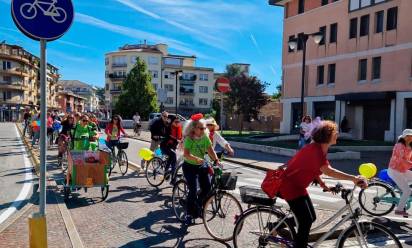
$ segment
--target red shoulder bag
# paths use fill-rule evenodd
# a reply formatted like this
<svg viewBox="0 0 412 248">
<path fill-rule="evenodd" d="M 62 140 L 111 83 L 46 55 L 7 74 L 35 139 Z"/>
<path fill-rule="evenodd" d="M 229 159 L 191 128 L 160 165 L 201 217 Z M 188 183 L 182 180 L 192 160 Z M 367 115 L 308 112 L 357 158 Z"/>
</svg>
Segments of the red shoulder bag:
<svg viewBox="0 0 412 248">
<path fill-rule="evenodd" d="M 267 197 L 273 198 L 276 196 L 279 191 L 280 186 L 285 175 L 285 168 L 281 167 L 275 170 L 268 170 L 264 179 L 261 185 L 261 189 L 269 196 Z"/>
</svg>

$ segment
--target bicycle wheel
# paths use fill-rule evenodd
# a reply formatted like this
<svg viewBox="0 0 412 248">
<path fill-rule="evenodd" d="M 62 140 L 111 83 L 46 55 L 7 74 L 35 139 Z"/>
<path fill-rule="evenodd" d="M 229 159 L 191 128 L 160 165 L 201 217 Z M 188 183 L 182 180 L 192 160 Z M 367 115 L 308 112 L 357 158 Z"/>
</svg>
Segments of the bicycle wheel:
<svg viewBox="0 0 412 248">
<path fill-rule="evenodd" d="M 128 161 L 127 154 L 122 150 L 120 150 L 118 154 L 118 163 L 120 171 L 123 176 L 127 173 L 128 169 Z"/>
<path fill-rule="evenodd" d="M 180 179 L 183 178 L 183 169 L 182 167 L 183 163 L 182 163 L 178 165 L 175 170 L 173 174 L 173 177 L 172 178 L 175 182 Z"/>
<path fill-rule="evenodd" d="M 147 162 L 146 171 L 146 178 L 149 184 L 154 187 L 158 187 L 159 186 L 164 182 L 165 178 L 165 163 L 162 159 L 158 157 L 154 157 L 154 158 Z"/>
<path fill-rule="evenodd" d="M 380 224 L 371 222 L 358 222 L 362 233 L 363 241 L 359 231 L 356 225 L 353 224 L 343 233 L 341 238 L 338 242 L 338 248 L 353 247 L 382 247 L 389 248 L 402 247 L 402 246 L 398 238 L 388 229 L 384 226 Z"/>
<path fill-rule="evenodd" d="M 105 201 L 108 196 L 109 192 L 109 185 L 105 185 L 107 186 L 102 186 L 101 189 L 102 201 Z"/>
<path fill-rule="evenodd" d="M 375 216 L 382 216 L 388 214 L 395 208 L 396 204 L 395 200 L 396 196 L 392 188 L 385 184 L 380 182 L 371 182 L 366 189 L 362 189 L 359 193 L 359 202 L 361 207 L 368 213 Z"/>
<path fill-rule="evenodd" d="M 113 147 L 113 151 L 111 153 L 111 164 L 109 166 L 109 171 L 108 176 L 111 176 L 112 171 L 117 163 L 117 156 L 115 155 L 115 151 Z"/>
<path fill-rule="evenodd" d="M 235 248 L 243 247 L 247 248 L 252 247 L 290 247 L 291 241 L 295 239 L 296 235 L 295 230 L 292 223 L 287 219 L 275 229 L 278 224 L 285 216 L 284 214 L 268 207 L 262 207 L 258 206 L 245 211 L 236 223 L 233 234 L 233 240 Z"/>
<path fill-rule="evenodd" d="M 210 197 L 209 197 L 204 206 L 203 215 L 203 222 L 206 229 L 210 236 L 219 241 L 227 241 L 232 240 L 233 236 L 233 230 L 235 226 L 236 221 L 242 213 L 242 208 L 238 200 L 232 195 L 224 191 L 219 191 Z"/>
<path fill-rule="evenodd" d="M 174 213 L 177 218 L 180 222 L 184 222 L 186 219 L 187 212 L 187 208 L 186 204 L 187 204 L 188 191 L 188 187 L 186 181 L 182 179 L 175 183 L 175 184 L 173 188 L 172 195 L 172 205 Z"/>
</svg>

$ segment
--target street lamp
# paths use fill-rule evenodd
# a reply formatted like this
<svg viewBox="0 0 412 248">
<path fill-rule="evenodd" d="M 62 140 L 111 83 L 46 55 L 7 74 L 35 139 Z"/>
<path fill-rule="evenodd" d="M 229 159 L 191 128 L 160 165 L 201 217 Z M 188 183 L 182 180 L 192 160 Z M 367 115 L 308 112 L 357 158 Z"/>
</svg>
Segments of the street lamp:
<svg viewBox="0 0 412 248">
<path fill-rule="evenodd" d="M 295 50 L 298 46 L 299 42 L 302 46 L 303 50 L 302 69 L 301 88 L 301 114 L 303 118 L 304 110 L 304 88 L 306 64 L 306 47 L 307 41 L 309 37 L 313 37 L 316 44 L 319 44 L 324 38 L 324 34 L 321 32 L 315 32 L 317 33 L 305 34 L 306 33 L 299 34 L 297 38 L 292 38 L 294 39 L 289 40 L 288 45 L 291 50 Z"/>
<path fill-rule="evenodd" d="M 181 70 L 177 70 L 171 73 L 171 74 L 175 75 L 176 80 L 175 89 L 175 113 L 177 117 L 178 111 L 178 84 L 179 76 L 182 75 L 183 71 Z"/>
</svg>

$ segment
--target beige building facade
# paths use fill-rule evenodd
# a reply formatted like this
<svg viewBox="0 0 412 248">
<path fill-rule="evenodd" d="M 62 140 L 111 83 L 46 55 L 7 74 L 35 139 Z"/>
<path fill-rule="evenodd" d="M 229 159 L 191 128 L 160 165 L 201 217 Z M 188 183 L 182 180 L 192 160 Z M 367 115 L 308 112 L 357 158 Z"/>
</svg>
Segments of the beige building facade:
<svg viewBox="0 0 412 248">
<path fill-rule="evenodd" d="M 107 104 L 113 107 L 121 92 L 122 83 L 126 78 L 127 74 L 133 67 L 137 58 L 144 60 L 152 77 L 152 83 L 157 92 L 164 91 L 166 96 L 163 103 L 159 103 L 159 105 L 163 104 L 165 110 L 175 113 L 176 95 L 176 89 L 178 92 L 177 96 L 178 110 L 179 114 L 189 115 L 195 112 L 202 112 L 206 113 L 210 111 L 213 98 L 214 78 L 213 68 L 196 67 L 196 56 L 187 56 L 168 54 L 168 45 L 162 44 L 150 45 L 144 43 L 135 45 L 126 45 L 118 49 L 118 51 L 107 53 L 105 58 L 106 72 L 105 96 Z M 177 88 L 174 72 L 179 70 L 183 71 L 177 81 Z"/>
<path fill-rule="evenodd" d="M 306 71 L 304 96 L 305 104 L 305 112 L 310 115 L 335 120 L 338 124 L 346 116 L 350 128 L 349 135 L 357 139 L 383 140 L 392 141 L 406 128 L 412 128 L 412 34 L 410 25 L 412 21 L 412 1 L 408 0 L 270 0 L 270 4 L 284 7 L 283 40 L 282 120 L 280 128 L 281 133 L 289 133 L 295 131 L 300 122 L 300 104 L 302 61 L 302 44 L 292 51 L 287 43 L 303 33 L 308 34 L 321 32 L 325 38 L 317 45 L 310 36 L 307 42 Z"/>
<path fill-rule="evenodd" d="M 38 108 L 40 104 L 40 91 L 39 58 L 23 49 L 22 47 L 15 45 L 7 44 L 4 42 L 0 44 L 0 121 L 15 121 L 20 118 L 25 107 Z M 57 87 L 56 88 L 57 82 L 60 76 L 57 68 L 49 64 L 47 66 L 47 74 L 46 78 L 47 82 L 47 102 L 48 108 L 57 109 L 58 105 L 56 101 Z"/>
</svg>

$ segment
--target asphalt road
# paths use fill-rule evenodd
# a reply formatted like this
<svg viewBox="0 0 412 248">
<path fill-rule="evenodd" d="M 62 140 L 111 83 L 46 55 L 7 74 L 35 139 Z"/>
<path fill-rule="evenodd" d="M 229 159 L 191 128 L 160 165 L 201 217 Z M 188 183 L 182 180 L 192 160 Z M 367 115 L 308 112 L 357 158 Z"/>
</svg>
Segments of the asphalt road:
<svg viewBox="0 0 412 248">
<path fill-rule="evenodd" d="M 31 196 L 32 185 L 34 180 L 32 174 L 32 166 L 26 152 L 14 123 L 0 123 L 0 191 L 1 189 L 0 198 L 0 225 L 17 210 L 21 208 L 28 200 Z"/>
</svg>

